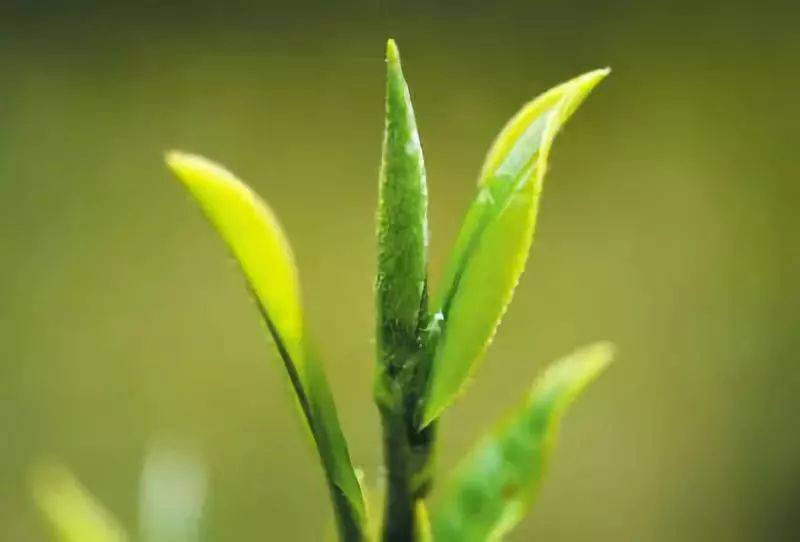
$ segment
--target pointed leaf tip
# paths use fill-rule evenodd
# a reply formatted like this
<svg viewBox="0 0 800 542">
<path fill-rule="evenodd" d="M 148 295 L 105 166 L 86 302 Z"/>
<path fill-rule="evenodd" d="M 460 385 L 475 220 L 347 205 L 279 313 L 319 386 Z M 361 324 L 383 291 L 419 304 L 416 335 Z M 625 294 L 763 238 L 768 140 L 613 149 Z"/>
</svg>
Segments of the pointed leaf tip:
<svg viewBox="0 0 800 542">
<path fill-rule="evenodd" d="M 388 62 L 399 62 L 400 58 L 399 54 L 399 50 L 395 40 L 392 38 L 387 39 L 386 52 L 386 58 Z"/>
<path fill-rule="evenodd" d="M 537 160 L 541 166 L 546 166 L 550 147 L 558 132 L 591 92 L 611 71 L 607 68 L 588 72 L 555 86 L 529 102 L 513 117 L 506 124 L 496 138 L 484 162 L 479 182 L 483 185 L 496 176 L 513 174 L 533 165 Z M 545 171 L 540 171 L 539 176 L 543 177 Z"/>
<path fill-rule="evenodd" d="M 224 172 L 225 176 L 232 176 L 232 174 L 216 163 L 200 155 L 174 150 L 170 150 L 165 153 L 165 161 L 169 168 L 177 174 L 193 171 L 206 170 L 214 170 L 217 172 Z M 186 180 L 183 176 L 178 175 L 178 179 L 182 181 Z"/>
</svg>

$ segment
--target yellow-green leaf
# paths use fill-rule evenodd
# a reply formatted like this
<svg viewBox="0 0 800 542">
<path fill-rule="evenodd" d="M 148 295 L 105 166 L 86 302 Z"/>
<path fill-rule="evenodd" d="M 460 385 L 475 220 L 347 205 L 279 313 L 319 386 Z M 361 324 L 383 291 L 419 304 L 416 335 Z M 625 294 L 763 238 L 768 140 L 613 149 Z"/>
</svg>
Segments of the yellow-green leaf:
<svg viewBox="0 0 800 542">
<path fill-rule="evenodd" d="M 593 381 L 611 361 L 613 350 L 608 343 L 598 343 L 579 350 L 551 365 L 535 384 L 521 407 L 490 436 L 485 439 L 457 468 L 454 476 L 433 516 L 433 535 L 436 542 L 483 542 L 487 540 L 498 540 L 521 520 L 535 495 L 556 439 L 560 421 L 566 409 L 587 385 Z"/>
<path fill-rule="evenodd" d="M 552 143 L 559 130 L 595 86 L 608 74 L 608 69 L 587 73 L 551 89 L 522 108 L 503 129 L 489 151 L 479 180 L 478 193 L 468 211 L 445 270 L 442 287 L 433 306 L 442 322 L 442 334 L 433 361 L 424 405 L 423 426 L 436 419 L 460 392 L 491 341 L 524 268 L 533 239 L 540 195 Z"/>
<path fill-rule="evenodd" d="M 60 542 L 127 542 L 128 538 L 124 528 L 66 468 L 58 464 L 47 463 L 39 465 L 32 470 L 31 483 L 33 496 L 36 504 L 51 525 L 55 534 Z"/>
<path fill-rule="evenodd" d="M 171 151 L 167 157 L 168 165 L 191 193 L 237 260 L 257 300 L 269 317 L 269 323 L 276 341 L 280 341 L 279 348 L 285 348 L 302 380 L 304 372 L 303 331 L 299 282 L 291 248 L 272 210 L 247 186 L 226 169 L 200 156 Z"/>
<path fill-rule="evenodd" d="M 195 198 L 240 265 L 286 368 L 304 416 L 317 447 L 328 480 L 341 538 L 347 541 L 363 540 L 366 536 L 366 521 L 362 495 L 339 423 L 331 393 L 321 365 L 311 354 L 305 340 L 301 307 L 299 281 L 290 246 L 273 212 L 250 188 L 224 168 L 200 156 L 174 152 L 167 155 L 167 164 Z"/>
</svg>

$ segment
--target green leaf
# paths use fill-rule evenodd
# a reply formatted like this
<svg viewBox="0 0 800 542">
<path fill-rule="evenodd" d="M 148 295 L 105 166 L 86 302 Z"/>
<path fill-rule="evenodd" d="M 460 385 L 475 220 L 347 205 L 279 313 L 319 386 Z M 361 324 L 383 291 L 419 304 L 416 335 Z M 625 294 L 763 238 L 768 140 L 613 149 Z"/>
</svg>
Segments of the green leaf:
<svg viewBox="0 0 800 542">
<path fill-rule="evenodd" d="M 299 282 L 290 246 L 273 212 L 254 192 L 223 167 L 199 156 L 173 152 L 167 155 L 167 164 L 195 198 L 209 220 L 225 242 L 239 264 L 277 347 L 318 450 L 330 488 L 340 534 L 344 540 L 363 540 L 366 535 L 366 521 L 362 495 L 338 420 L 332 396 L 321 365 L 310 353 L 304 337 Z"/>
<path fill-rule="evenodd" d="M 405 363 L 418 349 L 418 330 L 420 315 L 427 311 L 424 302 L 427 268 L 427 245 L 428 241 L 426 177 L 422 151 L 408 88 L 402 72 L 398 50 L 394 41 L 389 39 L 387 46 L 387 79 L 385 128 L 379 186 L 378 231 L 378 268 L 376 286 L 378 321 L 378 338 L 381 361 L 386 367 Z"/>
<path fill-rule="evenodd" d="M 503 129 L 489 151 L 480 176 L 478 193 L 468 211 L 445 270 L 442 288 L 433 306 L 442 323 L 442 335 L 434 357 L 424 405 L 423 426 L 436 419 L 460 392 L 487 348 L 506 309 L 524 267 L 533 239 L 540 196 L 551 146 L 559 130 L 591 91 L 610 71 L 605 69 L 587 73 L 551 89 L 522 108 Z"/>
<path fill-rule="evenodd" d="M 520 521 L 534 497 L 555 442 L 560 421 L 566 409 L 583 389 L 596 378 L 611 361 L 613 348 L 607 343 L 598 343 L 579 350 L 550 366 L 536 383 L 522 406 L 502 425 L 470 454 L 456 470 L 454 477 L 433 517 L 433 535 L 436 542 L 480 542 L 499 539 Z"/>
<path fill-rule="evenodd" d="M 43 463 L 32 470 L 31 483 L 32 492 L 36 504 L 53 528 L 60 542 L 126 542 L 128 537 L 123 527 L 80 483 L 64 466 L 52 463 Z"/>
</svg>

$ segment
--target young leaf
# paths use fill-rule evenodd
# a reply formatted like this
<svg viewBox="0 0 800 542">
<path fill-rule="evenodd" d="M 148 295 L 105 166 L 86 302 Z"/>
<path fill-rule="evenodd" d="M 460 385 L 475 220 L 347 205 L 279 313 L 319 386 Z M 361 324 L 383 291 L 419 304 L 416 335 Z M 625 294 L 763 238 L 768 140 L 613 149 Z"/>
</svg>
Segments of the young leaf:
<svg viewBox="0 0 800 542">
<path fill-rule="evenodd" d="M 119 523 L 80 483 L 69 470 L 59 464 L 41 464 L 33 470 L 31 480 L 34 501 L 52 526 L 60 542 L 127 542 L 128 537 L 124 529 Z"/>
<path fill-rule="evenodd" d="M 300 406 L 318 450 L 330 488 L 340 534 L 347 541 L 364 540 L 366 531 L 366 522 L 362 495 L 339 423 L 330 390 L 321 366 L 310 354 L 304 340 L 299 283 L 290 246 L 274 214 L 258 196 L 226 169 L 199 156 L 173 152 L 167 155 L 167 164 L 198 202 L 209 220 L 228 246 L 238 263 L 256 300 L 267 327 L 273 338 L 289 376 Z"/>
<path fill-rule="evenodd" d="M 539 200 L 551 145 L 559 130 L 595 86 L 608 74 L 608 69 L 587 73 L 551 89 L 522 108 L 501 132 L 489 151 L 480 176 L 478 193 L 466 216 L 445 271 L 443 286 L 433 307 L 442 319 L 442 335 L 432 364 L 422 419 L 423 426 L 436 419 L 460 391 L 488 346 L 505 311 L 524 267 L 534 234 Z"/>
<path fill-rule="evenodd" d="M 304 380 L 303 329 L 299 282 L 290 246 L 273 212 L 253 191 L 224 168 L 200 156 L 174 152 L 167 155 L 167 164 L 190 192 L 233 254 L 240 266 L 256 299 L 268 316 L 270 328 L 276 342 L 286 350 L 301 381 Z"/>
<path fill-rule="evenodd" d="M 425 374 L 419 371 L 423 357 L 428 354 L 424 347 L 425 339 L 423 330 L 427 313 L 427 191 L 424 161 L 409 91 L 402 71 L 398 49 L 394 41 L 388 40 L 386 55 L 387 72 L 385 126 L 379 182 L 378 235 L 378 266 L 376 284 L 378 363 L 374 385 L 375 400 L 382 413 L 388 486 L 383 539 L 393 541 L 412 540 L 415 521 L 413 503 L 429 488 L 434 432 L 433 427 L 419 432 L 415 417 L 424 389 Z"/>
<path fill-rule="evenodd" d="M 379 185 L 378 234 L 378 270 L 376 284 L 378 319 L 378 337 L 381 361 L 384 367 L 405 363 L 418 349 L 418 333 L 419 317 L 428 308 L 423 306 L 427 269 L 427 244 L 428 240 L 426 175 L 421 147 L 408 88 L 402 72 L 398 50 L 394 41 L 389 39 L 387 46 L 387 72 L 386 117 Z"/>
<path fill-rule="evenodd" d="M 534 497 L 555 441 L 561 417 L 566 409 L 581 391 L 598 376 L 611 361 L 612 349 L 608 343 L 598 343 L 579 350 L 550 366 L 536 383 L 521 408 L 473 451 L 457 469 L 454 478 L 433 517 L 433 535 L 436 542 L 482 542 L 486 540 L 498 540 L 521 519 Z"/>
</svg>

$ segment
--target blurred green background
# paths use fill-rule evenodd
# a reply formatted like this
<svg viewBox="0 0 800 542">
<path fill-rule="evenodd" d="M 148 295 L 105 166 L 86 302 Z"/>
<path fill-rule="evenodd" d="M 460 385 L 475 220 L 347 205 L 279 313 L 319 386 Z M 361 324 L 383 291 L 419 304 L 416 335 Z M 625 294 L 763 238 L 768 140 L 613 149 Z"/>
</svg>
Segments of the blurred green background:
<svg viewBox="0 0 800 542">
<path fill-rule="evenodd" d="M 444 418 L 440 472 L 446 472 L 486 428 L 521 396 L 546 362 L 578 345 L 603 337 L 618 343 L 618 362 L 571 411 L 536 508 L 511 540 L 799 540 L 800 491 L 800 368 L 800 281 L 797 144 L 800 39 L 797 3 L 651 1 L 361 2 L 138 2 L 135 7 L 33 0 L 4 2 L 0 8 L 0 541 L 45 541 L 47 537 L 26 489 L 26 469 L 40 456 L 60 457 L 129 527 L 135 525 L 138 475 L 151 438 L 165 434 L 194 444 L 209 468 L 208 530 L 214 540 L 319 540 L 331 519 L 326 492 L 313 452 L 304 440 L 283 374 L 236 269 L 192 202 L 163 167 L 162 152 L 172 147 L 199 152 L 229 165 L 271 202 L 287 229 L 299 261 L 308 319 L 322 351 L 354 458 L 375 485 L 380 461 L 378 419 L 372 406 L 374 222 L 383 110 L 383 51 L 386 37 L 398 38 L 413 95 L 428 166 L 434 284 L 474 189 L 478 168 L 493 136 L 523 102 L 546 88 L 580 72 L 610 64 L 615 72 L 588 101 L 556 144 L 532 259 L 492 350 L 470 389 Z"/>
</svg>

